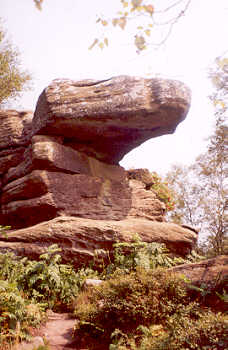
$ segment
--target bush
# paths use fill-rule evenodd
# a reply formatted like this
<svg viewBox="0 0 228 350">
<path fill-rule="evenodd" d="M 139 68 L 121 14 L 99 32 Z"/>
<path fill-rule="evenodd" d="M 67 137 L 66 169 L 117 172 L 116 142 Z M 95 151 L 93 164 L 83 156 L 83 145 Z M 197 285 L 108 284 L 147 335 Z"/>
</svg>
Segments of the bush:
<svg viewBox="0 0 228 350">
<path fill-rule="evenodd" d="M 191 252 L 185 259 L 180 257 L 171 257 L 171 255 L 165 244 L 161 243 L 153 242 L 151 243 L 143 242 L 137 234 L 133 238 L 132 242 L 126 242 L 116 243 L 113 245 L 114 251 L 114 261 L 105 268 L 104 269 L 101 275 L 105 280 L 108 276 L 114 273 L 114 271 L 121 270 L 127 273 L 131 271 L 135 271 L 137 267 L 142 267 L 145 269 L 155 269 L 160 267 L 165 268 L 169 268 L 177 265 L 195 262 L 205 259 L 194 251 Z"/>
<path fill-rule="evenodd" d="M 96 274 L 93 270 L 86 268 L 80 270 L 76 272 L 71 265 L 61 264 L 61 257 L 58 253 L 62 250 L 55 244 L 47 248 L 45 253 L 41 255 L 39 261 L 31 261 L 26 258 L 17 258 L 13 253 L 0 254 L 0 266 L 1 264 L 0 278 L 8 281 L 9 282 L 17 282 L 17 288 L 25 294 L 26 298 L 38 303 L 43 303 L 45 308 L 55 309 L 56 310 L 67 309 L 71 304 L 73 298 L 77 296 L 80 289 L 85 279 Z"/>
<path fill-rule="evenodd" d="M 201 313 L 199 313 L 197 319 L 191 319 L 191 309 L 194 308 L 194 304 L 190 304 L 187 308 L 185 307 L 167 320 L 166 328 L 161 325 L 153 325 L 148 328 L 140 326 L 137 330 L 138 334 L 130 338 L 122 335 L 119 339 L 115 339 L 113 343 L 110 347 L 110 350 L 125 350 L 129 349 L 136 350 L 188 350 L 192 349 L 197 350 L 226 350 L 228 345 L 227 336 L 227 318 L 220 314 L 215 314 L 209 311 Z"/>
<path fill-rule="evenodd" d="M 77 342 L 92 339 L 90 349 L 100 349 L 102 343 L 105 349 L 115 350 L 136 349 L 140 350 L 177 349 L 197 349 L 196 344 L 204 346 L 215 346 L 211 349 L 222 349 L 225 343 L 224 334 L 227 320 L 221 315 L 217 315 L 201 308 L 197 302 L 191 302 L 184 278 L 159 269 L 152 271 L 137 268 L 134 273 L 117 275 L 101 285 L 80 294 L 76 302 L 75 315 L 79 320 L 75 327 L 74 335 Z"/>
<path fill-rule="evenodd" d="M 81 321 L 76 328 L 80 331 L 84 328 L 86 323 L 86 328 L 88 327 L 87 323 L 98 329 L 102 330 L 102 338 L 109 343 L 112 332 L 117 328 L 124 332 L 130 332 L 142 324 L 148 326 L 152 323 L 154 324 L 164 322 L 167 316 L 175 311 L 176 304 L 182 303 L 186 303 L 188 299 L 187 294 L 183 286 L 183 279 L 159 270 L 155 271 L 149 270 L 138 269 L 130 274 L 122 274 L 105 282 L 100 286 L 79 295 L 76 304 L 75 314 Z"/>
<path fill-rule="evenodd" d="M 72 301 L 78 294 L 86 278 L 97 276 L 96 272 L 88 268 L 83 268 L 75 272 L 72 266 L 61 264 L 61 257 L 58 253 L 62 250 L 57 245 L 53 245 L 46 249 L 46 253 L 42 254 L 39 261 L 30 261 L 27 257 L 22 258 L 18 257 L 11 253 L 0 254 L 0 344 L 6 346 L 7 342 L 12 342 L 21 340 L 27 338 L 27 331 L 28 327 L 37 325 L 41 322 L 45 309 L 50 308 L 56 310 L 72 310 Z"/>
<path fill-rule="evenodd" d="M 43 314 L 39 304 L 31 304 L 27 299 L 23 298 L 23 296 L 19 291 L 16 283 L 10 283 L 7 281 L 0 280 L 0 344 L 3 344 L 12 340 L 16 338 L 19 340 L 27 338 L 27 330 L 29 325 L 36 326 L 42 319 Z"/>
<path fill-rule="evenodd" d="M 169 211 L 173 210 L 175 206 L 174 195 L 173 191 L 169 187 L 167 182 L 163 181 L 161 177 L 155 172 L 154 171 L 151 175 L 153 180 L 153 185 L 152 183 L 151 188 L 157 195 L 158 199 L 162 201 L 165 205 L 166 206 L 166 210 Z"/>
</svg>

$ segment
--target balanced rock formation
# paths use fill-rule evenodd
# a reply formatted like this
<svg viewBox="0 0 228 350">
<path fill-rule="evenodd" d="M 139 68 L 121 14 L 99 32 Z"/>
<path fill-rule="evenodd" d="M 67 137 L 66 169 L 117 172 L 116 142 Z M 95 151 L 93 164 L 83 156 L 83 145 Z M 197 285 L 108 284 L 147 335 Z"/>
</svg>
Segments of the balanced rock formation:
<svg viewBox="0 0 228 350">
<path fill-rule="evenodd" d="M 121 76 L 101 81 L 91 80 L 78 81 L 64 80 L 56 80 L 44 90 L 39 98 L 33 121 L 33 134 L 58 135 L 65 137 L 64 143 L 77 150 L 107 163 L 116 164 L 122 159 L 124 155 L 150 138 L 174 132 L 177 126 L 185 117 L 190 105 L 190 93 L 188 88 L 180 82 L 160 79 L 147 79 L 125 76 Z"/>
<path fill-rule="evenodd" d="M 145 227 L 149 241 L 169 242 L 170 247 L 181 255 L 187 254 L 196 241 L 196 234 L 192 231 L 178 227 L 170 229 L 179 232 L 175 238 L 164 221 L 165 206 L 150 189 L 150 177 L 146 171 L 142 171 L 143 176 L 133 176 L 126 172 L 118 163 L 126 153 L 150 138 L 174 132 L 176 127 L 186 116 L 190 103 L 190 93 L 188 88 L 181 82 L 158 79 L 147 79 L 123 76 L 101 81 L 87 81 L 55 80 L 44 90 L 39 98 L 34 115 L 30 112 L 4 111 L 0 112 L 0 122 L 2 127 L 0 133 L 0 225 L 10 225 L 14 229 L 30 227 L 24 234 L 29 238 L 22 238 L 20 230 L 9 233 L 8 245 L 16 246 L 19 241 L 32 247 L 23 249 L 39 250 L 36 244 L 31 246 L 29 232 L 39 231 L 39 227 L 52 232 L 55 218 L 66 217 L 63 221 L 66 228 L 68 220 L 74 226 L 72 242 L 79 239 L 77 228 L 94 220 L 94 240 L 99 242 L 99 234 L 105 242 L 103 246 L 110 245 L 106 241 L 107 237 L 105 228 L 106 222 L 115 223 L 119 238 L 121 229 L 142 235 L 145 230 L 139 227 Z M 86 249 L 86 257 L 95 249 L 103 249 L 101 243 L 91 243 L 91 248 Z M 53 239 L 48 238 L 46 242 L 61 242 L 62 233 L 58 233 L 58 240 L 53 233 Z M 68 243 L 69 250 L 75 251 L 74 244 Z M 90 245 L 83 237 L 82 246 Z M 115 240 L 112 232 L 110 240 L 113 244 Z M 156 235 L 152 234 L 154 229 L 156 224 Z M 68 242 L 63 233 L 62 240 Z M 97 225 L 104 227 L 97 230 Z M 40 239 L 36 235 L 36 241 Z M 6 247 L 5 241 L 2 247 Z M 68 251 L 64 245 L 64 251 Z"/>
</svg>

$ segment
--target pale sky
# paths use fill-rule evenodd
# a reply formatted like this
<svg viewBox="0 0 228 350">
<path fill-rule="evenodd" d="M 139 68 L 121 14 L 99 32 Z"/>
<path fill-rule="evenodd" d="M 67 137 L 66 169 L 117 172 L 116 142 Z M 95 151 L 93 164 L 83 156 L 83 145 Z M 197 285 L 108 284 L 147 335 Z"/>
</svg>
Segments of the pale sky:
<svg viewBox="0 0 228 350">
<path fill-rule="evenodd" d="M 32 0 L 0 0 L 0 14 L 12 42 L 19 49 L 23 66 L 33 75 L 34 81 L 32 90 L 23 94 L 17 103 L 12 103 L 11 108 L 22 109 L 34 109 L 38 98 L 43 89 L 54 79 L 61 78 L 68 78 L 78 80 L 95 78 L 102 79 L 122 74 L 149 77 L 158 75 L 165 78 L 182 80 L 192 89 L 192 105 L 186 120 L 179 126 L 174 134 L 153 139 L 148 141 L 125 156 L 121 163 L 125 167 L 145 168 L 163 174 L 175 163 L 189 164 L 198 155 L 205 150 L 206 145 L 205 138 L 210 135 L 213 121 L 213 109 L 208 98 L 211 91 L 211 85 L 208 77 L 208 69 L 213 63 L 215 58 L 228 50 L 228 0 L 193 0 L 185 16 L 176 24 L 168 41 L 158 50 L 150 49 L 140 55 L 136 54 L 129 33 L 132 29 L 119 30 L 110 29 L 107 35 L 109 39 L 109 47 L 103 51 L 99 49 L 87 50 L 94 38 L 101 35 L 103 28 L 96 23 L 96 15 L 104 14 L 109 17 L 113 17 L 116 10 L 120 9 L 120 0 L 44 0 L 42 13 L 36 9 Z M 150 0 L 155 5 L 164 6 L 177 2 L 173 0 Z M 158 28 L 154 34 L 154 41 L 159 38 Z"/>
</svg>

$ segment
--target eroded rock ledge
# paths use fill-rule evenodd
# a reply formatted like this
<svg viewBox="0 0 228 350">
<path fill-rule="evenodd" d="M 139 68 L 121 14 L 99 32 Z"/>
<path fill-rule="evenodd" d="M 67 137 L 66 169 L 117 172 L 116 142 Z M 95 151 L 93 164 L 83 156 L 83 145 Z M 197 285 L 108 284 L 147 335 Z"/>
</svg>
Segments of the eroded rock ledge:
<svg viewBox="0 0 228 350">
<path fill-rule="evenodd" d="M 66 143 L 73 148 L 95 158 L 107 163 L 116 164 L 130 151 L 150 138 L 173 133 L 180 122 L 184 120 L 190 105 L 190 90 L 182 83 L 177 81 L 158 79 L 145 79 L 137 77 L 121 76 L 101 81 L 83 81 L 79 82 L 70 80 L 56 80 L 44 90 L 39 98 L 33 121 L 33 134 L 63 135 Z"/>
<path fill-rule="evenodd" d="M 180 226 L 172 223 L 158 222 L 141 219 L 128 219 L 117 221 L 105 220 L 96 220 L 62 216 L 46 222 L 24 229 L 17 230 L 9 233 L 7 238 L 1 237 L 0 242 L 0 252 L 6 249 L 12 251 L 20 255 L 25 255 L 31 258 L 38 258 L 40 254 L 44 252 L 44 248 L 52 244 L 57 243 L 62 249 L 62 257 L 65 262 L 73 261 L 76 268 L 95 259 L 93 258 L 107 258 L 106 254 L 112 252 L 113 248 L 113 243 L 125 241 L 131 242 L 136 234 L 145 242 L 154 242 L 165 243 L 172 253 L 184 257 L 193 249 L 197 239 L 197 235 L 192 233 L 192 231 L 184 229 Z"/>
<path fill-rule="evenodd" d="M 13 229 L 23 229 L 9 233 L 9 239 L 1 242 L 1 249 L 10 249 L 29 256 L 38 255 L 43 247 L 55 242 L 62 246 L 64 259 L 73 258 L 78 262 L 88 260 L 96 249 L 105 249 L 114 243 L 116 238 L 125 240 L 129 233 L 137 233 L 146 240 L 166 243 L 172 251 L 185 256 L 192 248 L 196 241 L 196 233 L 172 224 L 163 223 L 165 210 L 164 204 L 157 198 L 155 193 L 148 188 L 146 171 L 142 171 L 143 178 L 130 176 L 118 163 L 128 152 L 150 138 L 174 132 L 178 124 L 184 120 L 190 105 L 190 91 L 182 82 L 159 79 L 147 79 L 136 77 L 120 76 L 98 81 L 93 80 L 75 81 L 65 79 L 55 80 L 43 91 L 38 100 L 34 116 L 32 112 L 21 112 L 10 110 L 0 112 L 0 225 L 11 225 Z"/>
</svg>

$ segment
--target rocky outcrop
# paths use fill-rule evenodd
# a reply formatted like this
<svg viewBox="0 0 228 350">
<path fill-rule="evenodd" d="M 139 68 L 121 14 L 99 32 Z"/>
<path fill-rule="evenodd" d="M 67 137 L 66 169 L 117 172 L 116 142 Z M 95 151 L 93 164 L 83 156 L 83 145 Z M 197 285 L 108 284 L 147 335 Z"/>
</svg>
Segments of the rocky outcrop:
<svg viewBox="0 0 228 350">
<path fill-rule="evenodd" d="M 163 203 L 158 199 L 156 193 L 151 190 L 146 188 L 145 184 L 143 182 L 136 180 L 130 180 L 129 185 L 131 189 L 131 207 L 127 215 L 128 218 L 142 218 L 154 221 L 160 221 L 160 222 L 164 221 L 164 216 L 166 208 L 164 203 Z"/>
<path fill-rule="evenodd" d="M 137 77 L 121 76 L 101 81 L 91 80 L 78 81 L 66 80 L 56 80 L 44 90 L 38 101 L 33 122 L 33 134 L 64 136 L 65 141 L 70 147 L 107 163 L 116 164 L 122 159 L 124 155 L 150 138 L 172 133 L 176 130 L 176 126 L 185 118 L 190 105 L 190 93 L 188 88 L 180 82 L 160 79 L 145 79 Z"/>
<path fill-rule="evenodd" d="M 95 249 L 112 250 L 112 244 L 118 240 L 125 240 L 137 232 L 146 241 L 165 242 L 174 253 L 184 256 L 190 251 L 196 240 L 195 232 L 171 224 L 163 223 L 165 206 L 151 189 L 151 176 L 148 171 L 126 172 L 118 163 L 126 153 L 150 138 L 173 132 L 178 124 L 185 118 L 190 104 L 190 93 L 187 87 L 181 82 L 158 79 L 147 79 L 123 76 L 100 81 L 87 81 L 55 80 L 44 90 L 39 98 L 34 115 L 30 112 L 19 112 L 11 110 L 0 112 L 1 131 L 0 140 L 0 225 L 11 225 L 12 229 L 29 228 L 11 232 L 7 241 L 1 241 L 1 249 L 8 248 L 31 257 L 39 255 L 43 247 L 55 242 L 62 246 L 64 259 L 68 261 L 72 258 L 79 264 L 93 258 Z"/>
<path fill-rule="evenodd" d="M 29 111 L 17 112 L 19 111 L 11 110 L 3 111 L 5 110 L 0 110 L 1 131 L 0 136 L 0 150 L 18 147 L 26 145 L 29 141 L 31 137 L 31 123 L 33 116 L 33 112 Z"/>
<path fill-rule="evenodd" d="M 0 251 L 10 250 L 20 255 L 25 255 L 31 258 L 36 258 L 51 244 L 57 243 L 62 249 L 62 257 L 65 262 L 73 261 L 76 268 L 95 259 L 102 259 L 106 260 L 113 250 L 113 243 L 121 241 L 132 241 L 137 233 L 143 241 L 165 243 L 168 248 L 174 253 L 179 256 L 185 256 L 191 251 L 195 244 L 198 236 L 191 231 L 184 229 L 176 224 L 155 222 L 143 219 L 128 219 L 117 221 L 97 220 L 69 217 L 63 216 L 31 227 L 10 232 L 7 238 L 1 237 L 0 242 Z"/>
<path fill-rule="evenodd" d="M 63 215 L 94 219 L 111 220 L 122 220 L 126 218 L 142 218 L 160 221 L 164 221 L 164 206 L 148 188 L 148 184 L 139 179 L 128 178 L 125 170 L 118 165 L 118 161 L 129 151 L 149 138 L 173 132 L 178 124 L 185 118 L 190 102 L 190 91 L 181 82 L 158 79 L 147 79 L 123 76 L 101 81 L 84 81 L 56 80 L 45 89 L 39 98 L 34 116 L 32 112 L 0 111 L 1 130 L 0 141 L 0 180 L 1 200 L 0 223 L 4 225 L 11 224 L 13 228 L 27 227 Z"/>
</svg>

